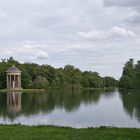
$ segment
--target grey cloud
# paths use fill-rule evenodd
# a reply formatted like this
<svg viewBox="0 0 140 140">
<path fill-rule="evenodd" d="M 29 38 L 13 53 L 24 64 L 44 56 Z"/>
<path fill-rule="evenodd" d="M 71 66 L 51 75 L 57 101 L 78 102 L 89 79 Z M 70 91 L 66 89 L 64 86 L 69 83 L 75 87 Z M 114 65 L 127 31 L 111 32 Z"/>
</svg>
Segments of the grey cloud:
<svg viewBox="0 0 140 140">
<path fill-rule="evenodd" d="M 104 6 L 109 7 L 118 7 L 127 8 L 131 8 L 131 13 L 129 15 L 131 16 L 128 16 L 125 20 L 124 18 L 124 23 L 131 23 L 132 25 L 136 25 L 138 24 L 139 26 L 140 22 L 140 15 L 139 17 L 140 9 L 140 1 L 138 0 L 103 0 L 104 4 Z"/>
<path fill-rule="evenodd" d="M 107 6 L 122 6 L 126 7 L 124 6 L 129 7 L 135 7 L 139 8 L 140 7 L 140 1 L 138 0 L 104 0 L 104 5 Z M 139 10 L 140 10 L 140 9 L 139 9 Z"/>
<path fill-rule="evenodd" d="M 140 23 L 140 18 L 139 14 L 135 14 L 137 15 L 134 15 L 124 20 L 125 23 L 128 24 L 132 25 L 133 26 L 137 26 L 138 25 L 139 27 Z M 138 30 L 138 29 L 137 28 L 137 30 Z"/>
</svg>

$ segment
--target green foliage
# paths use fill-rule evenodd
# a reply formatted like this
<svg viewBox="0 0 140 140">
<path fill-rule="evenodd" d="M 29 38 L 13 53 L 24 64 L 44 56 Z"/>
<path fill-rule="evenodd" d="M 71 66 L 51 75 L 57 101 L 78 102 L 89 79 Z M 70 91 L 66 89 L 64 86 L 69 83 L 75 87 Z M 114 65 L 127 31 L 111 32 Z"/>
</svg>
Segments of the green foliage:
<svg viewBox="0 0 140 140">
<path fill-rule="evenodd" d="M 29 74 L 25 68 L 21 68 L 22 73 L 21 77 L 22 76 L 21 78 L 22 82 L 21 80 L 22 86 L 22 88 L 32 88 L 33 86 L 32 78 L 30 74 Z"/>
<path fill-rule="evenodd" d="M 138 63 L 134 65 L 134 61 L 133 59 L 129 59 L 129 60 L 125 65 L 123 69 L 123 72 L 121 77 L 119 81 L 119 87 L 122 88 L 130 89 L 135 88 L 140 88 L 140 61 L 136 62 Z"/>
<path fill-rule="evenodd" d="M 132 88 L 132 84 L 133 80 L 128 76 L 126 75 L 124 75 L 120 78 L 119 85 L 121 88 L 126 88 L 127 89 L 128 88 Z"/>
<path fill-rule="evenodd" d="M 140 88 L 140 62 L 139 60 L 135 66 L 134 71 L 134 79 L 133 84 L 134 82 L 134 88 Z"/>
<path fill-rule="evenodd" d="M 92 88 L 96 88 L 111 87 L 117 87 L 117 82 L 114 78 L 110 77 L 104 77 L 104 78 L 100 76 L 99 75 L 97 72 L 90 72 L 86 71 L 82 73 L 82 79 L 81 83 L 82 87 Z"/>
<path fill-rule="evenodd" d="M 66 78 L 66 81 L 67 85 L 71 85 L 69 86 L 73 88 L 76 87 L 80 87 L 81 77 L 81 72 L 78 68 L 74 68 L 76 67 L 70 65 L 66 65 L 64 68 L 64 74 Z"/>
<path fill-rule="evenodd" d="M 114 78 L 110 77 L 106 77 L 104 78 L 102 77 L 96 72 L 87 71 L 83 72 L 81 70 L 70 65 L 66 65 L 64 68 L 60 68 L 56 69 L 49 65 L 40 65 L 33 63 L 27 63 L 21 64 L 13 58 L 11 57 L 8 59 L 2 59 L 0 63 L 0 87 L 1 89 L 6 88 L 6 75 L 5 71 L 11 66 L 14 64 L 15 65 L 22 71 L 22 88 L 46 88 L 50 87 L 57 88 L 82 88 L 80 87 L 87 88 L 97 88 L 112 87 L 116 87 L 116 81 Z"/>
<path fill-rule="evenodd" d="M 118 85 L 118 81 L 116 80 L 112 77 L 104 77 L 104 81 L 105 87 L 115 87 L 113 86 L 117 87 Z"/>
<path fill-rule="evenodd" d="M 47 88 L 49 84 L 47 79 L 44 77 L 40 75 L 39 76 L 38 75 L 34 81 L 34 87 L 37 87 L 35 88 L 40 89 Z"/>
</svg>

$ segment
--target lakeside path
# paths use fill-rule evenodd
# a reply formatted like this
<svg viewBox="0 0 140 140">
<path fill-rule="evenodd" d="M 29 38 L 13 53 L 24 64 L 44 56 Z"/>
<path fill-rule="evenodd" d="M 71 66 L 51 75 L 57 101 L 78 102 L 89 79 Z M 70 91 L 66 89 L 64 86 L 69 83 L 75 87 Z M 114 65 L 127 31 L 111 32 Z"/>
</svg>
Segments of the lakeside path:
<svg viewBox="0 0 140 140">
<path fill-rule="evenodd" d="M 130 128 L 108 128 L 104 127 L 96 128 L 86 128 L 78 129 L 65 127 L 49 126 L 33 126 L 15 125 L 0 125 L 0 140 L 140 140 L 140 129 Z"/>
</svg>

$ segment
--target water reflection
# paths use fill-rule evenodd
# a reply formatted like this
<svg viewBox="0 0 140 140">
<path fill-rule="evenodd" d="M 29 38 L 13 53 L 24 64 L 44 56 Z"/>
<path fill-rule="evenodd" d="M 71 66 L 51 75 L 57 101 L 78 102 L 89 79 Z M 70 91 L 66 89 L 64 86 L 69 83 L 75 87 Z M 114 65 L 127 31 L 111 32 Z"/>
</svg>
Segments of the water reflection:
<svg viewBox="0 0 140 140">
<path fill-rule="evenodd" d="M 14 113 L 14 114 L 21 111 L 21 96 L 22 92 L 8 92 L 7 95 L 7 111 L 10 113 Z"/>
<path fill-rule="evenodd" d="M 4 94 L 0 94 L 0 115 L 5 116 L 7 116 L 12 119 L 20 114 L 26 114 L 24 115 L 34 114 L 38 113 L 40 111 L 50 113 L 56 108 L 62 108 L 66 111 L 68 112 L 77 111 L 82 103 L 87 104 L 96 104 L 99 102 L 100 98 L 102 95 L 106 97 L 107 98 L 113 96 L 113 93 L 114 89 L 110 89 L 110 90 L 67 90 L 51 90 L 46 93 L 30 93 L 12 92 Z"/>
<path fill-rule="evenodd" d="M 0 123 L 4 122 L 3 118 L 6 120 L 8 117 L 8 123 L 15 122 L 19 122 L 25 124 L 27 122 L 33 124 L 42 124 L 40 123 L 47 124 L 65 124 L 69 126 L 93 126 L 104 125 L 125 126 L 131 127 L 132 126 L 140 127 L 137 122 L 140 121 L 140 96 L 139 91 L 119 91 L 115 89 L 105 90 L 97 89 L 99 90 L 50 90 L 45 93 L 30 93 L 12 92 L 8 93 L 0 94 Z"/>
<path fill-rule="evenodd" d="M 140 120 L 140 90 L 121 90 L 119 91 L 120 95 L 123 105 L 123 106 L 125 110 L 130 116 L 132 118 L 134 117 L 138 119 L 139 122 Z"/>
<path fill-rule="evenodd" d="M 34 113 L 39 111 L 40 110 L 44 112 L 51 112 L 56 108 L 63 108 L 68 112 L 77 111 L 80 106 L 81 103 L 90 104 L 92 103 L 97 104 L 99 100 L 101 95 L 105 95 L 107 97 L 109 94 L 111 97 L 111 92 L 113 96 L 113 93 L 114 89 L 112 89 L 109 91 L 104 92 L 103 90 L 66 90 L 52 90 L 47 92 L 49 93 L 33 94 L 23 94 L 22 101 L 22 111 L 25 113 Z"/>
</svg>

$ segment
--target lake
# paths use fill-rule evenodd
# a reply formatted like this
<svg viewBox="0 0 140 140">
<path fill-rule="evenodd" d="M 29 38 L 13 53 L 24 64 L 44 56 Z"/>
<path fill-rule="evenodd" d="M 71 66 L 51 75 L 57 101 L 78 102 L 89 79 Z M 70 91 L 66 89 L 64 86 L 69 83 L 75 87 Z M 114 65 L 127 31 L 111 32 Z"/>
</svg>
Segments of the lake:
<svg viewBox="0 0 140 140">
<path fill-rule="evenodd" d="M 0 124 L 19 124 L 17 123 L 28 125 L 45 125 L 49 124 L 50 125 L 67 126 L 79 128 L 84 127 L 95 127 L 104 126 L 127 127 L 135 127 L 140 128 L 140 90 L 134 91 L 120 91 L 117 89 L 112 89 L 110 90 L 50 90 L 45 93 L 22 93 L 18 92 L 4 93 L 0 93 Z"/>
</svg>

